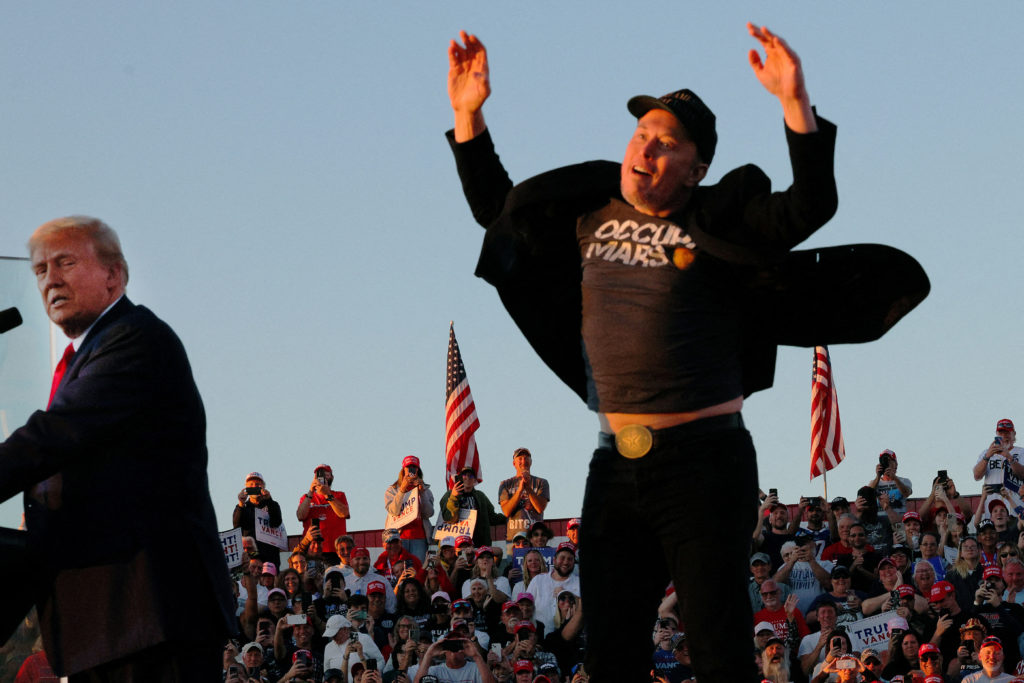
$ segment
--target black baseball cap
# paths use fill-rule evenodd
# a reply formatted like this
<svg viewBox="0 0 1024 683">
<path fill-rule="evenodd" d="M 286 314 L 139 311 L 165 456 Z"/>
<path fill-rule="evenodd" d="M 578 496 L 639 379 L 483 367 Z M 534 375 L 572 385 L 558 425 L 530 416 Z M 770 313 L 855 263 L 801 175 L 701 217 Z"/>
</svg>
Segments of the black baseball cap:
<svg viewBox="0 0 1024 683">
<path fill-rule="evenodd" d="M 689 89 L 682 89 L 656 98 L 644 95 L 635 96 L 628 101 L 627 108 L 635 117 L 640 118 L 655 108 L 670 112 L 679 120 L 696 146 L 702 160 L 710 164 L 714 155 L 717 142 L 716 117 L 703 101 Z"/>
</svg>

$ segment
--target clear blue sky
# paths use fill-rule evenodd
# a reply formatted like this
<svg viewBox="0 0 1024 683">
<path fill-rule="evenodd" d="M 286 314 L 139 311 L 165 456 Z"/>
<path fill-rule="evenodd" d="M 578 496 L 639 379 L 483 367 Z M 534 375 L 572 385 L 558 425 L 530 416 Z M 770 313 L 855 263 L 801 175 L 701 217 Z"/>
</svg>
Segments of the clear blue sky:
<svg viewBox="0 0 1024 683">
<path fill-rule="evenodd" d="M 383 495 L 407 453 L 419 455 L 439 497 L 443 487 L 445 357 L 449 319 L 454 321 L 481 421 L 478 437 L 488 495 L 511 470 L 511 452 L 523 444 L 534 452 L 536 473 L 552 482 L 551 516 L 577 515 L 598 421 L 535 358 L 487 285 L 471 275 L 482 233 L 469 216 L 443 135 L 452 122 L 445 89 L 446 44 L 463 27 L 478 34 L 490 50 L 494 93 L 485 112 L 502 157 L 514 179 L 587 158 L 620 159 L 634 122 L 624 107 L 628 97 L 691 87 L 718 113 L 719 146 L 708 183 L 741 163 L 757 163 L 783 188 L 791 181 L 779 108 L 748 70 L 746 20 L 766 24 L 788 39 L 803 58 L 809 91 L 821 114 L 838 123 L 839 212 L 807 245 L 883 242 L 911 252 L 924 264 L 934 284 L 930 298 L 878 343 L 832 348 L 849 459 L 829 476 L 829 495 L 851 494 L 871 476 L 880 449 L 892 447 L 919 494 L 943 467 L 971 494 L 969 468 L 1002 416 L 1022 422 L 1021 203 L 1024 105 L 1019 36 L 1024 4 L 742 2 L 382 3 L 326 2 L 101 2 L 6 3 L 0 38 L 0 254 L 21 256 L 30 230 L 50 218 L 77 212 L 100 216 L 119 231 L 132 270 L 129 295 L 167 320 L 184 340 L 208 411 L 211 486 L 222 529 L 248 470 L 260 470 L 289 518 L 317 463 L 331 463 L 353 507 L 352 529 L 377 528 L 384 522 Z M 821 492 L 821 479 L 808 483 L 810 349 L 781 349 L 775 389 L 751 397 L 744 412 L 758 448 L 762 488 L 777 487 L 785 501 Z M 20 502 L 0 505 L 0 524 L 16 525 Z M 715 484 L 728 493 L 729 472 Z"/>
</svg>

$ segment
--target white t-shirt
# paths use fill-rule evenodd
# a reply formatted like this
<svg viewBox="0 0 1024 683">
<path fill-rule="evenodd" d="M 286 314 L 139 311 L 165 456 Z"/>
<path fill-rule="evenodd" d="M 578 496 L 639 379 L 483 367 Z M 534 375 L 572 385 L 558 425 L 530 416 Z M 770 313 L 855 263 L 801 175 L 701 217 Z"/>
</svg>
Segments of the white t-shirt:
<svg viewBox="0 0 1024 683">
<path fill-rule="evenodd" d="M 360 578 L 354 572 L 349 576 L 345 577 L 346 587 L 350 594 L 359 594 L 366 595 L 367 585 L 374 581 L 379 581 L 383 583 L 385 587 L 385 610 L 393 614 L 397 608 L 397 598 L 394 591 L 391 587 L 391 583 L 384 577 L 369 570 L 367 574 Z"/>
<path fill-rule="evenodd" d="M 996 453 L 989 459 L 983 482 L 984 485 L 988 485 L 1003 484 L 1003 472 L 1006 467 L 1007 458 L 1000 453 Z M 1010 451 L 1010 460 L 1019 464 L 1024 454 L 1024 449 L 1017 447 L 1013 447 Z M 982 462 L 988 449 L 987 448 L 979 454 L 977 462 Z"/>
<path fill-rule="evenodd" d="M 826 591 L 824 587 L 819 583 L 809 563 L 804 561 L 796 561 L 793 566 L 788 580 L 785 581 L 799 598 L 798 607 L 805 615 L 815 597 Z M 820 561 L 819 564 L 824 568 L 825 572 L 830 574 L 834 566 L 833 561 Z"/>
<path fill-rule="evenodd" d="M 821 636 L 820 632 L 813 632 L 802 638 L 799 644 L 797 653 L 799 657 L 809 654 L 816 648 Z M 829 650 L 827 644 L 820 650 L 817 662 L 823 662 Z"/>
<path fill-rule="evenodd" d="M 347 640 L 339 645 L 332 638 L 325 647 L 323 658 L 325 670 L 331 668 L 342 669 L 344 653 L 348 645 Z M 384 669 L 386 663 L 382 654 L 370 635 L 359 632 L 358 640 L 362 647 L 364 658 L 377 660 L 378 669 Z M 353 652 L 349 658 L 349 672 L 352 665 L 360 661 L 358 653 Z M 349 673 L 348 683 L 352 683 L 351 673 Z"/>
<path fill-rule="evenodd" d="M 535 609 L 535 620 L 545 625 L 545 634 L 554 632 L 554 618 L 557 611 L 557 595 L 564 590 L 568 590 L 580 596 L 580 582 L 578 576 L 571 576 L 563 581 L 555 581 L 550 572 L 534 577 L 530 584 L 530 592 L 534 595 Z"/>
<path fill-rule="evenodd" d="M 268 595 L 270 589 L 258 583 L 257 586 L 257 602 L 260 607 L 266 607 Z M 238 604 L 244 608 L 248 595 L 247 590 L 244 586 L 241 580 L 237 581 L 239 588 Z"/>
<path fill-rule="evenodd" d="M 508 596 L 510 600 L 514 598 L 507 578 L 499 575 L 494 581 L 495 588 Z M 472 579 L 464 581 L 462 588 L 462 598 L 469 598 Z"/>
<path fill-rule="evenodd" d="M 1005 471 L 1009 470 L 1008 460 L 1001 453 L 993 455 L 990 459 L 982 482 L 984 486 L 1004 484 Z M 1011 490 L 1009 511 L 1012 516 L 1018 516 L 1015 509 L 1021 507 L 1024 503 L 1017 492 Z M 1010 449 L 1010 461 L 1020 464 L 1024 461 L 1024 449 L 1016 446 Z M 983 461 L 987 449 L 979 454 L 978 462 Z M 984 516 L 988 516 L 987 500 L 984 509 Z"/>
<path fill-rule="evenodd" d="M 447 683 L 483 683 L 479 670 L 475 662 L 471 660 L 467 660 L 464 666 L 459 669 L 449 669 L 446 664 L 432 666 L 428 669 L 428 673 L 437 677 L 439 681 Z"/>
<path fill-rule="evenodd" d="M 890 505 L 896 512 L 902 515 L 906 510 L 906 500 L 900 491 L 895 481 L 888 481 L 884 479 L 880 479 L 876 490 L 879 494 L 884 492 L 889 495 Z M 910 480 L 906 478 L 897 476 L 896 478 L 900 481 L 909 492 L 912 492 L 912 484 Z"/>
<path fill-rule="evenodd" d="M 984 670 L 981 670 L 968 675 L 961 679 L 961 683 L 1001 683 L 1014 680 L 1017 677 L 1005 672 L 994 677 L 989 677 Z"/>
</svg>

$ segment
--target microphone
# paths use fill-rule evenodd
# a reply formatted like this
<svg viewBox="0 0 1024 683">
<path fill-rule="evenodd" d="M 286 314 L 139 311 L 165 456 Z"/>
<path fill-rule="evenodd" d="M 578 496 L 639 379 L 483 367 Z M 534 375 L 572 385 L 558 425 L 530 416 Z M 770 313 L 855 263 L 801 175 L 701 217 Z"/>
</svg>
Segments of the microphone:
<svg viewBox="0 0 1024 683">
<path fill-rule="evenodd" d="M 23 320 L 21 315 L 16 306 L 0 311 L 0 334 L 4 333 L 22 324 Z"/>
</svg>

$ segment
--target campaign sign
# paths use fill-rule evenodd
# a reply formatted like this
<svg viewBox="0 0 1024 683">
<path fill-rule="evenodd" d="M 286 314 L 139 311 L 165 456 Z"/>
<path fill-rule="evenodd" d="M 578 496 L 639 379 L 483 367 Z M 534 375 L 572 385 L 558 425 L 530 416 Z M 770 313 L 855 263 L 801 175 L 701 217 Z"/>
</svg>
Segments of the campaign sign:
<svg viewBox="0 0 1024 683">
<path fill-rule="evenodd" d="M 283 522 L 278 528 L 270 527 L 269 512 L 261 508 L 255 508 L 255 539 L 259 542 L 270 544 L 282 550 L 288 550 L 288 544 L 287 534 Z"/>
<path fill-rule="evenodd" d="M 1010 514 L 1017 517 L 1021 517 L 1024 512 L 1024 500 L 1020 497 L 1019 493 L 1024 482 L 1024 480 L 1014 474 L 1007 461 L 1004 465 L 1004 486 L 1010 493 L 1010 503 L 1008 507 Z M 985 511 L 987 512 L 988 501 L 986 501 Z"/>
<path fill-rule="evenodd" d="M 888 648 L 889 639 L 888 622 L 898 616 L 895 610 L 882 613 L 863 618 L 856 621 L 843 624 L 849 636 L 854 650 L 859 651 L 867 647 L 873 648 L 877 651 L 882 651 Z"/>
<path fill-rule="evenodd" d="M 437 540 L 441 540 L 448 536 L 456 537 L 463 535 L 472 537 L 477 518 L 477 510 L 460 509 L 458 519 L 447 521 L 439 520 L 436 526 L 433 538 Z"/>
<path fill-rule="evenodd" d="M 530 550 L 536 550 L 540 552 L 548 566 L 551 567 L 557 549 L 545 546 L 537 548 L 532 547 L 520 548 L 516 548 L 512 550 L 513 567 L 517 569 L 521 568 L 523 558 Z"/>
<path fill-rule="evenodd" d="M 228 569 L 232 569 L 241 565 L 243 549 L 242 546 L 242 532 L 240 528 L 235 528 L 231 530 L 222 532 L 219 535 Z"/>
<path fill-rule="evenodd" d="M 395 515 L 389 513 L 386 518 L 385 529 L 400 529 L 415 520 L 419 518 L 419 495 L 418 490 L 414 489 L 405 495 L 407 495 L 401 506 L 399 513 Z"/>
</svg>

